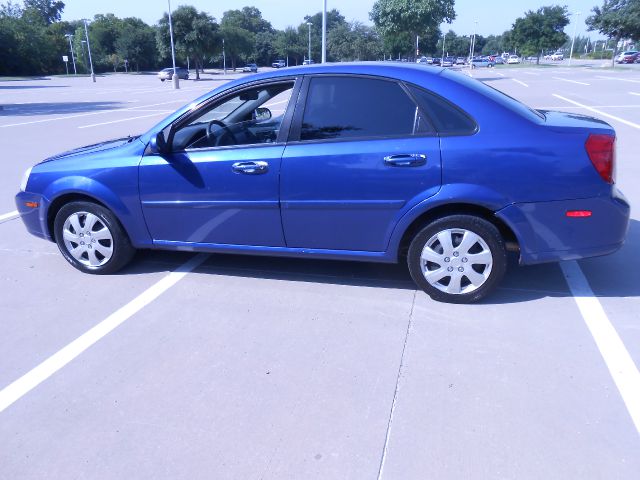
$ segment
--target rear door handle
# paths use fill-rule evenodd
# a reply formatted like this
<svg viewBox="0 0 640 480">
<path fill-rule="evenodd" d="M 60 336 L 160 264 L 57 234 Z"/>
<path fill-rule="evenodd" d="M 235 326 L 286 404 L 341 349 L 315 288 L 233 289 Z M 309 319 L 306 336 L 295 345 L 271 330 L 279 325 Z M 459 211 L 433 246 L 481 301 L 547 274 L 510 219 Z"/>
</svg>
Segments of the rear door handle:
<svg viewBox="0 0 640 480">
<path fill-rule="evenodd" d="M 268 163 L 264 161 L 247 161 L 243 162 L 237 162 L 232 165 L 232 170 L 237 173 L 252 175 L 264 174 L 268 172 Z"/>
<path fill-rule="evenodd" d="M 425 154 L 398 154 L 394 155 L 384 156 L 384 162 L 386 165 L 400 167 L 414 167 L 421 166 L 426 164 L 427 158 Z"/>
</svg>

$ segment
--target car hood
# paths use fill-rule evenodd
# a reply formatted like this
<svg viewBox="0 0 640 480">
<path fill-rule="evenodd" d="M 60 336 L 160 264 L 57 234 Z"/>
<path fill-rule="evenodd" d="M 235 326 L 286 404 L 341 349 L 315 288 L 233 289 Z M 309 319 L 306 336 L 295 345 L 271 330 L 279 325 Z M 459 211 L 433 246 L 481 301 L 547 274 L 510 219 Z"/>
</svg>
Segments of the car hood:
<svg viewBox="0 0 640 480">
<path fill-rule="evenodd" d="M 77 148 L 46 158 L 42 163 L 84 154 L 88 154 L 117 148 L 126 145 L 139 138 L 138 136 L 132 137 L 128 137 L 111 140 Z"/>
</svg>

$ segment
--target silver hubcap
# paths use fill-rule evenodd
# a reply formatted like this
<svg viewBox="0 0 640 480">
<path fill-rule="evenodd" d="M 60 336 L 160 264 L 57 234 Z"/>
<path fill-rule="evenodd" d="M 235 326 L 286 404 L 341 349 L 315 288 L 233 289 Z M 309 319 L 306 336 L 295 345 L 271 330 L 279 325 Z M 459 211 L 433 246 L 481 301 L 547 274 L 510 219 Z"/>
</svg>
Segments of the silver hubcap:
<svg viewBox="0 0 640 480">
<path fill-rule="evenodd" d="M 99 217 L 89 212 L 77 212 L 72 214 L 65 220 L 62 233 L 63 233 L 64 244 L 68 252 L 77 260 L 84 265 L 90 267 L 98 267 L 107 263 L 113 254 L 113 239 L 111 233 L 107 227 Z"/>
<path fill-rule="evenodd" d="M 473 232 L 465 229 L 447 229 L 436 234 L 429 239 L 422 251 L 420 260 L 423 275 L 430 285 L 444 292 L 455 295 L 469 293 L 481 287 L 487 280 L 491 272 L 493 260 L 491 252 L 487 244 L 480 236 Z"/>
</svg>

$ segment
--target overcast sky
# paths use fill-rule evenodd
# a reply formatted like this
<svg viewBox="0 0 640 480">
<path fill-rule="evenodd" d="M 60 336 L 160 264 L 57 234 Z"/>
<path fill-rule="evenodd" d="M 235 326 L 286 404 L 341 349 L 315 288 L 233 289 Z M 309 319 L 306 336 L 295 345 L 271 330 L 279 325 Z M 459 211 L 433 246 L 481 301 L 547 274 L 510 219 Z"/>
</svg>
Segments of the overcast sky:
<svg viewBox="0 0 640 480">
<path fill-rule="evenodd" d="M 568 6 L 570 12 L 581 12 L 577 19 L 577 34 L 590 35 L 592 39 L 603 37 L 596 32 L 586 32 L 584 20 L 594 6 L 602 4 L 603 0 L 562 0 L 557 2 L 550 0 L 456 0 L 455 7 L 457 18 L 451 25 L 444 24 L 441 28 L 445 30 L 452 29 L 459 34 L 472 33 L 477 20 L 477 33 L 482 35 L 497 34 L 509 29 L 516 18 L 523 15 L 525 11 L 535 10 L 541 6 L 559 4 Z M 239 9 L 245 6 L 256 6 L 262 13 L 264 18 L 270 21 L 275 28 L 282 29 L 289 25 L 296 26 L 303 21 L 304 15 L 316 13 L 322 9 L 322 0 L 224 0 L 172 0 L 172 10 L 181 5 L 191 5 L 212 15 L 219 21 L 224 11 L 231 9 Z M 119 17 L 138 17 L 150 24 L 154 24 L 167 9 L 167 0 L 63 0 L 66 5 L 63 14 L 63 20 L 72 20 L 82 18 L 91 18 L 98 13 L 112 13 Z M 356 20 L 371 25 L 368 14 L 375 0 L 344 0 L 340 2 L 333 0 L 327 0 L 327 9 L 337 8 L 348 20 Z M 567 27 L 566 33 L 573 35 L 574 24 L 572 19 L 572 24 Z"/>
</svg>

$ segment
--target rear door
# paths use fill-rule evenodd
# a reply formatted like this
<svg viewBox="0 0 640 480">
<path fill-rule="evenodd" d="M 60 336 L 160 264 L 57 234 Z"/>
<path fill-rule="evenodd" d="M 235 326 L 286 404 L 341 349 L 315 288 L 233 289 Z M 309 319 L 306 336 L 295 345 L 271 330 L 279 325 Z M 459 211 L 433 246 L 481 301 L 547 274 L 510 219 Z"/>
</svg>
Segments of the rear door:
<svg viewBox="0 0 640 480">
<path fill-rule="evenodd" d="M 305 78 L 293 121 L 291 134 L 282 158 L 280 185 L 281 212 L 287 247 L 380 252 L 386 250 L 390 236 L 398 220 L 411 204 L 435 194 L 440 187 L 441 171 L 439 139 L 405 87 L 397 81 L 376 77 L 349 75 L 318 75 Z"/>
</svg>

